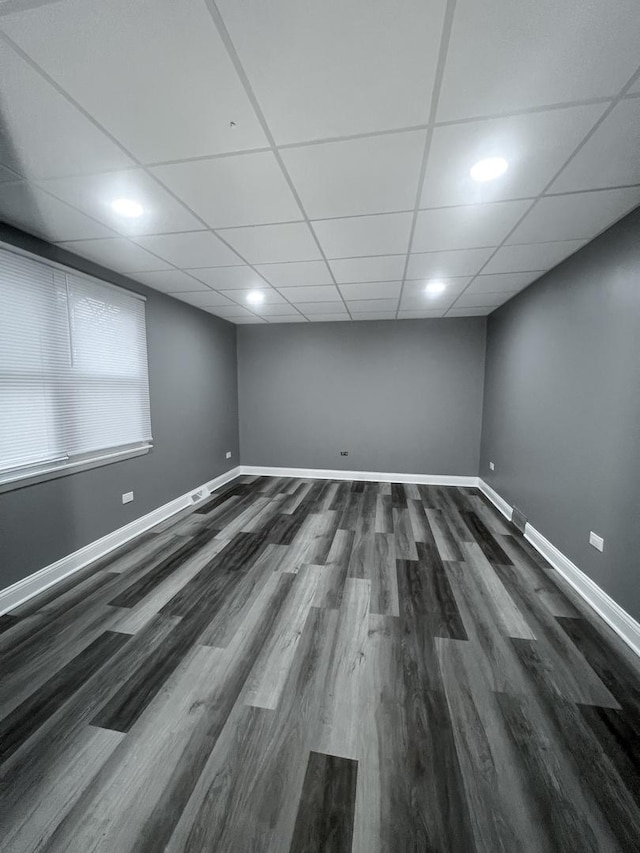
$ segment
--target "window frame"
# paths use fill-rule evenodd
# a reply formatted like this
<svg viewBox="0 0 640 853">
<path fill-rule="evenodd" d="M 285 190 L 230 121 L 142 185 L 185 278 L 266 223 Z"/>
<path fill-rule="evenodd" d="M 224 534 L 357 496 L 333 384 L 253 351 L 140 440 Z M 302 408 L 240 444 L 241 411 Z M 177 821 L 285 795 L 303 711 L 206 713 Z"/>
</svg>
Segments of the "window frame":
<svg viewBox="0 0 640 853">
<path fill-rule="evenodd" d="M 103 448 L 89 452 L 70 455 L 11 469 L 0 470 L 0 494 L 28 486 L 148 454 L 153 450 L 153 438 L 129 444 Z M 60 263 L 0 240 L 0 249 L 26 258 L 39 264 L 86 280 L 101 287 L 126 293 L 130 297 L 146 303 L 147 299 L 143 294 L 114 284 L 65 264 Z M 148 342 L 145 311 L 145 339 L 147 356 L 148 358 Z M 147 365 L 147 377 L 150 391 L 150 379 Z"/>
</svg>

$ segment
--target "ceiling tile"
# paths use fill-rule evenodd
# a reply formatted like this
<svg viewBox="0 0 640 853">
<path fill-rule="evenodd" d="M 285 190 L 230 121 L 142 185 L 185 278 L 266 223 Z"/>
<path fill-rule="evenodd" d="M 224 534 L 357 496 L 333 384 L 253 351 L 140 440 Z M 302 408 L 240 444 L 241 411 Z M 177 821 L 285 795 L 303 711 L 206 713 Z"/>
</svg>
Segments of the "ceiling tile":
<svg viewBox="0 0 640 853">
<path fill-rule="evenodd" d="M 495 310 L 495 306 L 487 306 L 483 307 L 471 307 L 453 308 L 448 310 L 445 315 L 447 318 L 481 316 L 486 316 Z"/>
<path fill-rule="evenodd" d="M 484 293 L 513 292 L 521 290 L 529 285 L 544 273 L 538 272 L 522 272 L 520 273 L 507 273 L 488 275 L 481 275 L 476 278 L 468 288 L 467 293 Z"/>
<path fill-rule="evenodd" d="M 398 299 L 372 299 L 370 300 L 358 300 L 347 302 L 347 308 L 351 311 L 356 311 L 360 313 L 394 311 L 397 307 L 398 303 Z"/>
<path fill-rule="evenodd" d="M 317 323 L 318 322 L 350 322 L 351 320 L 350 315 L 346 314 L 334 314 L 312 315 L 307 319 L 311 322 Z"/>
<path fill-rule="evenodd" d="M 342 301 L 336 302 L 321 301 L 319 302 L 311 302 L 298 305 L 298 309 L 306 316 L 317 315 L 332 315 L 347 314 L 346 308 Z"/>
<path fill-rule="evenodd" d="M 531 204 L 527 201 L 505 201 L 499 202 L 429 210 L 423 210 L 418 213 L 412 247 L 412 252 L 423 252 L 495 246 L 502 241 Z"/>
<path fill-rule="evenodd" d="M 458 276 L 467 276 L 476 274 L 493 252 L 494 248 L 480 248 L 476 249 L 458 250 L 440 252 L 414 253 L 410 255 L 407 273 L 407 279 L 446 278 Z"/>
<path fill-rule="evenodd" d="M 404 273 L 405 255 L 379 256 L 337 260 L 330 261 L 330 266 L 338 283 L 349 283 L 379 281 L 387 281 L 401 279 Z"/>
<path fill-rule="evenodd" d="M 535 196 L 540 193 L 563 165 L 569 156 L 604 112 L 605 104 L 549 110 L 545 112 L 444 126 L 435 128 L 429 154 L 420 203 L 422 208 L 485 202 Z M 480 183 L 471 178 L 470 169 L 479 160 L 497 156 L 505 158 L 510 165 L 504 175 L 492 181 Z"/>
<path fill-rule="evenodd" d="M 450 300 L 464 291 L 468 284 L 473 280 L 471 276 L 448 279 L 442 279 L 447 288 L 440 294 L 431 294 L 426 292 L 424 281 L 406 281 L 404 285 L 403 294 L 403 299 L 407 299 L 411 297 L 419 298 L 421 303 L 439 300 L 444 301 Z"/>
<path fill-rule="evenodd" d="M 296 0 L 274 0 L 267 4 L 259 0 L 218 0 L 218 5 L 249 79 L 278 143 L 352 134 L 423 124 L 427 119 L 434 80 L 445 5 L 444 0 L 405 0 L 401 4 L 390 0 L 377 0 L 374 11 L 366 0 L 346 4 L 338 0 L 308 0 L 302 5 Z"/>
<path fill-rule="evenodd" d="M 506 113 L 531 107 L 616 95 L 637 68 L 640 37 L 640 17 L 637 13 L 637 0 L 617 0 L 613 15 L 610 0 L 569 0 L 560 4 L 554 0 L 541 0 L 535 3 L 515 3 L 510 0 L 493 0 L 489 3 L 479 3 L 475 0 L 458 0 L 439 101 L 438 120 L 448 120 L 474 116 Z"/>
<path fill-rule="evenodd" d="M 252 267 L 245 265 L 187 269 L 189 274 L 208 285 L 214 288 L 222 290 L 239 289 L 252 289 L 264 287 L 265 281 L 253 271 Z"/>
<path fill-rule="evenodd" d="M 467 291 L 456 300 L 455 305 L 456 308 L 469 307 L 495 307 L 500 305 L 516 294 L 514 292 L 510 293 L 506 292 L 490 293 L 471 293 Z"/>
<path fill-rule="evenodd" d="M 631 189 L 606 190 L 543 198 L 539 201 L 507 240 L 508 244 L 558 240 L 591 239 L 598 233 L 640 203 L 640 187 Z"/>
<path fill-rule="evenodd" d="M 266 324 L 267 320 L 258 317 L 252 316 L 248 316 L 246 317 L 234 318 L 231 322 L 237 325 L 254 324 Z"/>
<path fill-rule="evenodd" d="M 53 242 L 69 240 L 79 240 L 110 236 L 113 232 L 101 224 L 94 221 L 26 182 L 2 183 L 0 195 L 0 218 L 7 222 L 28 232 L 42 236 Z"/>
<path fill-rule="evenodd" d="M 398 254 L 407 252 L 413 213 L 396 213 L 370 216 L 314 221 L 312 225 L 327 258 L 349 258 L 377 253 Z"/>
<path fill-rule="evenodd" d="M 319 260 L 322 256 L 308 226 L 304 223 L 294 223 L 292 224 L 268 225 L 223 230 L 220 236 L 251 264 L 279 263 L 289 261 Z"/>
<path fill-rule="evenodd" d="M 273 316 L 300 316 L 299 312 L 295 307 L 283 302 L 285 304 L 280 303 L 276 304 L 266 304 L 259 306 L 254 306 L 253 310 L 262 316 L 270 317 Z"/>
<path fill-rule="evenodd" d="M 205 4 L 196 0 L 154 0 L 153 4 L 142 0 L 68 0 L 2 17 L 2 27 L 48 74 L 142 162 L 149 163 L 265 146 L 267 141 Z"/>
<path fill-rule="evenodd" d="M 285 299 L 275 290 L 267 286 L 262 286 L 259 291 L 263 294 L 265 304 L 274 304 L 282 306 L 287 304 Z M 246 302 L 248 294 L 255 291 L 236 289 L 221 291 L 224 296 L 242 303 Z M 251 305 L 250 310 L 261 313 L 262 305 Z"/>
<path fill-rule="evenodd" d="M 0 66 L 2 70 L 2 132 L 0 136 L 0 160 L 23 176 L 32 179 L 72 175 L 106 169 L 116 169 L 133 165 L 133 161 L 111 140 L 24 60 L 5 41 L 0 41 Z"/>
<path fill-rule="evenodd" d="M 403 293 L 399 308 L 404 311 L 408 310 L 417 311 L 430 311 L 445 310 L 453 304 L 458 294 L 457 292 L 447 292 L 434 297 L 423 293 L 419 294 Z"/>
<path fill-rule="evenodd" d="M 310 261 L 308 262 L 273 264 L 260 265 L 255 268 L 273 285 L 277 287 L 286 287 L 329 284 L 333 283 L 330 271 L 324 261 Z"/>
<path fill-rule="evenodd" d="M 292 323 L 306 323 L 308 322 L 307 318 L 299 314 L 295 315 L 285 315 L 269 316 L 268 320 L 269 324 Z"/>
<path fill-rule="evenodd" d="M 183 268 L 212 267 L 228 265 L 241 262 L 237 255 L 212 233 L 208 231 L 197 231 L 137 238 L 135 241 L 137 244 L 163 258 L 175 266 Z"/>
<path fill-rule="evenodd" d="M 386 320 L 395 320 L 396 316 L 396 311 L 382 312 L 369 312 L 362 313 L 355 311 L 351 306 L 350 313 L 353 320 L 363 321 Z"/>
<path fill-rule="evenodd" d="M 84 240 L 77 242 L 64 242 L 59 245 L 76 254 L 91 260 L 110 269 L 125 273 L 135 273 L 154 270 L 166 270 L 170 266 L 164 261 L 156 257 L 123 237 L 97 240 Z M 197 282 L 192 281 L 191 291 L 197 289 Z"/>
<path fill-rule="evenodd" d="M 302 219 L 301 212 L 272 151 L 179 163 L 156 167 L 151 170 L 155 175 L 213 228 L 270 223 Z"/>
<path fill-rule="evenodd" d="M 235 305 L 230 305 L 232 306 L 209 307 L 203 310 L 234 322 L 236 318 L 247 318 L 254 317 L 257 316 L 241 306 Z"/>
<path fill-rule="evenodd" d="M 135 278 L 139 281 L 155 289 L 165 293 L 171 294 L 183 292 L 192 292 L 197 290 L 200 283 L 183 272 L 179 270 L 167 270 L 165 271 L 136 273 Z M 201 285 L 204 291 L 205 286 Z"/>
<path fill-rule="evenodd" d="M 41 186 L 56 196 L 108 225 L 123 235 L 139 235 L 196 230 L 202 229 L 203 225 L 151 177 L 141 170 L 133 169 L 88 176 L 54 179 L 41 182 Z M 133 200 L 142 205 L 144 212 L 139 218 L 125 218 L 113 211 L 111 205 L 113 201 L 121 198 Z"/>
<path fill-rule="evenodd" d="M 341 297 L 336 285 L 327 285 L 325 286 L 313 286 L 294 288 L 280 288 L 280 293 L 293 303 L 326 302 L 334 301 L 341 302 Z"/>
<path fill-rule="evenodd" d="M 182 292 L 173 294 L 176 298 L 198 307 L 229 306 L 234 304 L 231 300 L 217 292 L 212 290 L 202 290 L 204 291 L 186 292 Z"/>
<path fill-rule="evenodd" d="M 550 188 L 550 192 L 564 192 L 575 190 L 600 188 L 628 184 L 640 183 L 640 99 L 625 99 L 618 104 L 563 171 Z"/>
<path fill-rule="evenodd" d="M 437 318 L 441 318 L 444 314 L 444 310 L 440 309 L 436 309 L 432 310 L 402 310 L 398 312 L 398 319 L 414 319 Z"/>
<path fill-rule="evenodd" d="M 515 272 L 538 271 L 539 276 L 544 271 L 551 268 L 579 249 L 585 244 L 586 240 L 574 240 L 572 241 L 563 241 L 504 246 L 500 248 L 482 271 L 483 275 L 488 274 Z"/>
<path fill-rule="evenodd" d="M 402 281 L 393 281 L 391 282 L 375 282 L 344 284 L 340 285 L 339 289 L 344 299 L 348 300 L 398 298 L 402 285 Z"/>
<path fill-rule="evenodd" d="M 420 166 L 425 144 L 425 131 L 409 132 L 341 141 L 282 150 L 281 154 L 309 218 L 318 219 L 414 209 Z"/>
</svg>

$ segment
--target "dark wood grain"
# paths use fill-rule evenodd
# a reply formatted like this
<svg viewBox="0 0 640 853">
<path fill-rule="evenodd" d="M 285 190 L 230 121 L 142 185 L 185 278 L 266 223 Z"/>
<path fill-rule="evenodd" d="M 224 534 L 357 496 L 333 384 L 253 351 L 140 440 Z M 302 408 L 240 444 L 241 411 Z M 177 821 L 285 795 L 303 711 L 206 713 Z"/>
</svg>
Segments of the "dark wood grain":
<svg viewBox="0 0 640 853">
<path fill-rule="evenodd" d="M 312 751 L 309 756 L 292 840 L 289 853 L 340 853 L 351 849 L 354 820 L 357 773 L 357 761 L 323 754 Z"/>
<path fill-rule="evenodd" d="M 0 851 L 60 853 L 76 850 L 158 853 L 333 851 L 343 853 L 534 853 L 565 851 L 627 853 L 640 849 L 640 690 L 638 662 L 516 531 L 474 490 L 425 485 L 243 476 L 0 619 Z"/>
<path fill-rule="evenodd" d="M 0 722 L 0 763 L 5 761 L 54 713 L 68 700 L 75 691 L 116 653 L 131 638 L 127 635 L 111 632 L 106 632 L 101 635 L 5 718 Z"/>
</svg>

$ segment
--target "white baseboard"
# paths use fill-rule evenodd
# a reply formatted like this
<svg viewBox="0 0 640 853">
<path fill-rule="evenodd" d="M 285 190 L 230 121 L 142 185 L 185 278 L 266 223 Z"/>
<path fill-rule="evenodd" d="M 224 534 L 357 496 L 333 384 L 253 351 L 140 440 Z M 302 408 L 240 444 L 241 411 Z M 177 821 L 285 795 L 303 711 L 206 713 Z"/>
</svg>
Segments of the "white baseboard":
<svg viewBox="0 0 640 853">
<path fill-rule="evenodd" d="M 623 640 L 636 655 L 640 656 L 640 624 L 567 557 L 560 551 L 535 528 L 527 522 L 525 528 L 524 536 L 531 544 L 547 561 L 576 591 L 583 599 Z M 507 518 L 511 519 L 512 507 L 497 494 L 489 485 L 480 479 L 479 488 Z"/>
<path fill-rule="evenodd" d="M 469 487 L 478 487 L 480 479 L 476 476 L 430 475 L 393 473 L 383 472 L 354 471 L 323 469 L 287 468 L 242 465 L 241 474 L 280 477 L 291 477 L 309 479 L 329 479 L 418 484 Z"/>
<path fill-rule="evenodd" d="M 66 556 L 31 575 L 0 591 L 0 615 L 16 607 L 94 561 L 178 512 L 207 497 L 212 492 L 239 476 L 241 467 L 237 466 L 224 474 L 159 507 L 147 514 Z"/>
<path fill-rule="evenodd" d="M 496 492 L 489 485 L 479 478 L 479 482 L 478 485 L 480 489 L 486 496 L 505 517 L 509 521 L 511 521 L 513 512 L 513 508 Z"/>
</svg>

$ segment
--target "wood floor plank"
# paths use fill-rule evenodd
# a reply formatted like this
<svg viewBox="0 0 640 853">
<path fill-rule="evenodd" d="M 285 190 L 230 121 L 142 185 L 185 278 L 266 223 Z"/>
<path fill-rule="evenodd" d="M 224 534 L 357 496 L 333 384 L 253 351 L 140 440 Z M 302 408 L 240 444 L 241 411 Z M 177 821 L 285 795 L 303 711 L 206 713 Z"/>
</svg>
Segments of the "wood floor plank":
<svg viewBox="0 0 640 853">
<path fill-rule="evenodd" d="M 72 748 L 65 753 L 62 759 L 56 766 L 57 773 L 45 775 L 40 785 L 31 787 L 23 797 L 15 800 L 11 809 L 1 809 L 0 814 L 0 851 L 20 850 L 25 851 L 41 850 L 58 826 L 70 812 L 124 737 L 121 733 L 86 727 L 76 735 Z"/>
<path fill-rule="evenodd" d="M 640 664 L 613 634 L 605 625 L 595 625 L 584 618 L 558 618 L 557 622 L 567 635 L 619 705 L 640 713 Z M 613 641 L 617 641 L 613 650 L 610 646 Z M 600 704 L 595 701 L 587 704 Z M 609 642 L 606 641 L 609 633 Z M 600 703 L 606 705 L 610 703 Z"/>
<path fill-rule="evenodd" d="M 396 561 L 395 540 L 392 534 L 374 533 L 374 544 L 370 574 L 371 586 L 371 612 L 375 614 L 396 616 L 400 616 Z"/>
<path fill-rule="evenodd" d="M 511 560 L 499 544 L 495 536 L 490 531 L 479 517 L 474 511 L 463 510 L 460 514 L 464 522 L 474 536 L 475 541 L 482 551 L 487 559 L 490 563 L 506 565 L 511 564 Z"/>
<path fill-rule="evenodd" d="M 442 560 L 447 561 L 461 561 L 463 557 L 455 535 L 451 528 L 447 519 L 447 514 L 441 510 L 427 509 L 426 514 L 438 551 Z"/>
<path fill-rule="evenodd" d="M 393 508 L 393 525 L 397 558 L 407 560 L 418 560 L 417 556 L 416 545 L 410 517 L 408 509 L 401 509 Z"/>
<path fill-rule="evenodd" d="M 319 704 L 323 693 L 338 616 L 336 611 L 311 608 L 284 694 L 287 700 L 277 712 L 239 704 L 235 708 L 205 766 L 167 848 L 166 853 L 193 853 L 204 850 L 259 850 L 263 853 L 279 853 L 288 849 L 293 832 L 299 795 L 302 788 L 311 739 L 317 728 Z M 254 758 L 257 751 L 262 759 L 256 763 Z"/>
<path fill-rule="evenodd" d="M 465 575 L 469 585 L 478 595 L 482 597 L 493 612 L 495 620 L 506 636 L 527 639 L 535 639 L 532 628 L 516 604 L 496 572 L 495 566 L 490 563 L 479 543 L 463 543 L 462 548 L 465 565 L 468 570 Z"/>
<path fill-rule="evenodd" d="M 108 602 L 111 606 L 130 608 L 134 607 L 160 584 L 183 566 L 190 557 L 195 555 L 214 538 L 217 532 L 215 529 L 204 529 L 184 543 L 178 541 L 173 547 L 163 549 L 162 558 L 156 563 L 151 563 L 147 572 L 123 590 L 116 596 Z"/>
<path fill-rule="evenodd" d="M 619 850 L 618 844 L 599 814 L 594 813 L 589 799 L 585 797 L 579 777 L 572 765 L 564 761 L 555 748 L 555 743 L 549 737 L 536 706 L 520 697 L 498 694 L 498 703 L 530 798 L 536 809 L 540 832 L 545 836 L 548 850 L 566 850 L 577 849 L 591 853 Z"/>
<path fill-rule="evenodd" d="M 273 709 L 277 707 L 296 653 L 305 622 L 316 595 L 322 569 L 315 566 L 304 566 L 296 575 L 291 584 L 289 596 L 284 606 L 283 617 L 275 632 L 269 639 L 255 664 L 250 677 L 245 702 L 251 706 Z"/>
<path fill-rule="evenodd" d="M 65 703 L 75 690 L 113 655 L 117 653 L 130 638 L 126 635 L 108 631 L 102 634 L 0 722 L 0 763 L 5 762 L 42 724 L 46 719 Z"/>
<path fill-rule="evenodd" d="M 211 660 L 217 674 L 208 678 L 195 666 L 194 675 L 207 693 L 208 698 L 202 701 L 203 713 L 199 714 L 201 700 L 192 700 L 190 707 L 198 716 L 198 723 L 192 730 L 170 774 L 165 776 L 166 782 L 160 795 L 149 802 L 150 809 L 143 826 L 139 826 L 135 847 L 136 853 L 155 853 L 165 847 L 172 835 L 205 767 L 208 759 L 240 698 L 250 671 L 262 647 L 278 622 L 282 606 L 287 597 L 293 577 L 279 574 L 276 584 L 266 599 L 256 604 L 248 615 L 244 629 L 238 632 L 227 649 L 206 649 L 200 646 L 189 654 L 196 656 L 201 647 L 212 655 Z M 160 701 L 154 705 L 155 711 L 171 720 L 176 714 L 167 714 Z M 149 723 L 150 742 L 153 738 L 153 725 Z"/>
<path fill-rule="evenodd" d="M 289 849 L 290 853 L 340 853 L 351 849 L 353 831 L 357 777 L 357 761 L 311 751 L 309 758 L 300 800 L 292 841 Z"/>
<path fill-rule="evenodd" d="M 451 719 L 477 853 L 511 853 L 545 853 L 547 840 L 538 832 L 538 822 L 509 751 L 494 694 L 490 690 L 476 664 L 476 657 L 470 644 L 456 640 L 440 639 L 436 642 L 444 690 Z"/>
<path fill-rule="evenodd" d="M 419 620 L 432 637 L 443 637 L 466 640 L 467 634 L 452 588 L 442 563 L 435 555 L 435 551 L 422 543 L 418 542 L 420 561 L 396 560 L 399 598 L 402 606 L 402 613 L 410 626 Z"/>
<path fill-rule="evenodd" d="M 532 690 L 544 712 L 546 721 L 560 742 L 566 742 L 571 756 L 579 772 L 581 783 L 591 794 L 591 810 L 599 812 L 603 822 L 608 823 L 611 834 L 616 838 L 621 850 L 632 852 L 636 847 L 636 827 L 640 825 L 640 811 L 632 795 L 619 775 L 616 768 L 593 735 L 577 705 L 564 699 L 564 688 L 558 675 L 547 664 L 538 643 L 522 640 L 513 640 L 517 655 L 531 678 Z"/>
<path fill-rule="evenodd" d="M 376 502 L 375 533 L 393 533 L 393 519 L 391 499 L 391 495 L 386 495 L 378 494 Z"/>
<path fill-rule="evenodd" d="M 640 848 L 640 664 L 568 586 L 474 488 L 244 475 L 0 619 L 0 749 L 0 852 L 160 853 L 284 853 L 306 849 L 358 853 L 546 853 L 554 849 L 626 853 Z"/>
<path fill-rule="evenodd" d="M 496 566 L 496 570 L 521 612 L 526 614 L 527 621 L 532 627 L 540 647 L 544 649 L 544 655 L 547 667 L 555 672 L 562 686 L 563 694 L 566 698 L 575 702 L 614 708 L 618 707 L 618 702 L 585 658 L 568 639 L 559 626 L 557 621 L 533 592 L 527 592 L 526 576 L 514 572 L 511 566 Z"/>
<path fill-rule="evenodd" d="M 371 582 L 364 579 L 347 578 L 339 613 L 337 628 L 321 706 L 321 723 L 315 747 L 319 752 L 356 759 L 360 720 L 359 713 L 368 632 L 371 590 Z"/>
<path fill-rule="evenodd" d="M 355 535 L 355 531 L 337 529 L 328 553 L 324 569 L 321 573 L 316 595 L 313 606 L 332 609 L 338 609 L 341 605 L 346 580 L 348 573 L 351 552 Z"/>
</svg>

